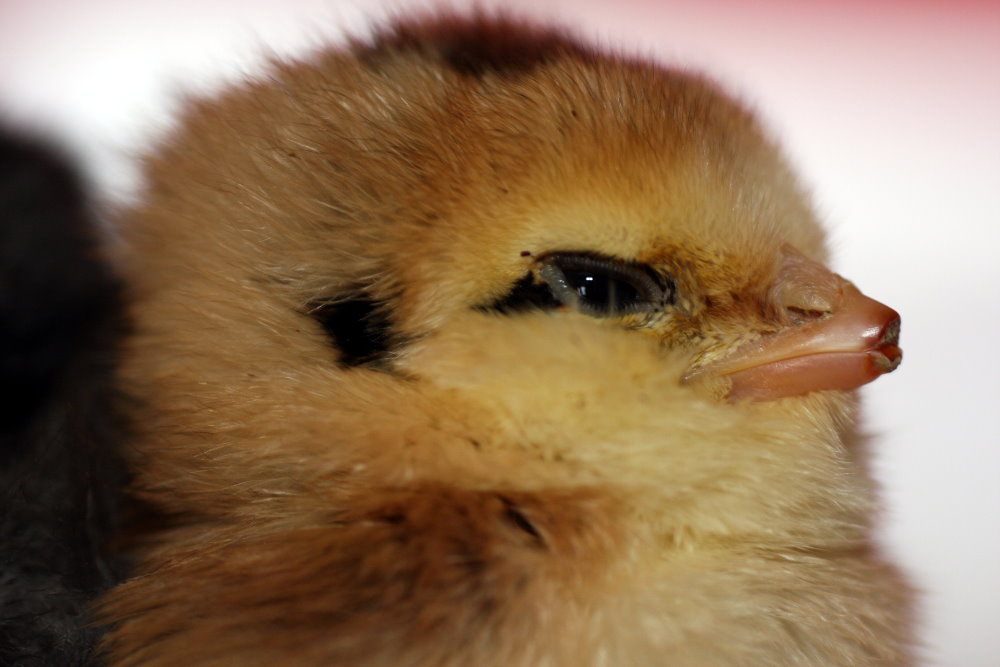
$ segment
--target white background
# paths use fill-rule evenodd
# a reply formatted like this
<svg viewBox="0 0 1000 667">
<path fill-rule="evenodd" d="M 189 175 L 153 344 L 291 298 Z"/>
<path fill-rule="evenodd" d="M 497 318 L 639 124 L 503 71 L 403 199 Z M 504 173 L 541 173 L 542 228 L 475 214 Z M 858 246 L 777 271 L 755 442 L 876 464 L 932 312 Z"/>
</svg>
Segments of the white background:
<svg viewBox="0 0 1000 667">
<path fill-rule="evenodd" d="M 883 540 L 922 588 L 926 664 L 963 667 L 1000 666 L 1000 354 L 1000 269 L 995 258 L 1000 248 L 1000 6 L 966 1 L 882 2 L 841 1 L 697 2 L 622 0 L 518 0 L 505 5 L 537 17 L 555 17 L 583 35 L 673 63 L 708 71 L 755 107 L 786 146 L 830 228 L 837 270 L 902 314 L 905 361 L 899 370 L 866 388 L 866 425 L 873 434 L 876 471 L 884 486 Z M 348 29 L 363 31 L 371 18 L 383 15 L 386 3 L 334 0 L 0 0 L 0 112 L 57 134 L 85 160 L 103 192 L 120 196 L 133 192 L 137 181 L 131 155 L 166 125 L 180 89 L 209 90 L 223 78 L 253 70 L 264 43 L 281 53 L 298 53 Z M 414 3 L 398 1 L 391 6 L 404 11 Z"/>
</svg>

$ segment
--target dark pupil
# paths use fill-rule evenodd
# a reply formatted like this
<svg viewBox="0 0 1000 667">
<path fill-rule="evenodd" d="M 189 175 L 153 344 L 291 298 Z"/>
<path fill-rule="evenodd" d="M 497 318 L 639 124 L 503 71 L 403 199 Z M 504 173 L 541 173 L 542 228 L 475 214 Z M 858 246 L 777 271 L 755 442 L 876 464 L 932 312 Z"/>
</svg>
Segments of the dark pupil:
<svg viewBox="0 0 1000 667">
<path fill-rule="evenodd" d="M 590 307 L 601 311 L 613 312 L 624 308 L 639 301 L 639 293 L 630 283 L 586 270 L 564 270 L 565 279 L 577 292 L 583 302 Z"/>
</svg>

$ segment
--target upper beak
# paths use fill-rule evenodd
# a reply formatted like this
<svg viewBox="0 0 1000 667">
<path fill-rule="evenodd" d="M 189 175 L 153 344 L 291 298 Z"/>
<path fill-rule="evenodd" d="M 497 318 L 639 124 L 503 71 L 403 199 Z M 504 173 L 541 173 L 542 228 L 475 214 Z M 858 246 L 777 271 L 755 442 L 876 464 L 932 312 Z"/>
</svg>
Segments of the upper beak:
<svg viewBox="0 0 1000 667">
<path fill-rule="evenodd" d="M 862 294 L 853 284 L 807 258 L 790 246 L 784 246 L 781 270 L 768 296 L 790 314 L 792 323 L 782 330 L 746 344 L 727 357 L 690 371 L 684 380 L 707 374 L 731 379 L 730 400 L 763 401 L 828 389 L 851 390 L 897 368 L 903 355 L 898 345 L 900 317 L 894 310 Z"/>
</svg>

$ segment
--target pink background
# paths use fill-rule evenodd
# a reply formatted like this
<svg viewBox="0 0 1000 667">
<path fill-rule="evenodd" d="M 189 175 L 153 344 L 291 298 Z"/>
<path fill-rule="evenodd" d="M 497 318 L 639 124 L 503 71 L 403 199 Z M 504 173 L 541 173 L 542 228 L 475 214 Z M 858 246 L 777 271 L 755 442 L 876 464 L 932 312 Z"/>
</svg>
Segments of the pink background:
<svg viewBox="0 0 1000 667">
<path fill-rule="evenodd" d="M 900 370 L 864 389 L 868 430 L 877 435 L 874 456 L 886 506 L 879 535 L 924 590 L 925 665 L 972 667 L 1000 665 L 1000 357 L 1000 271 L 996 257 L 1000 249 L 1000 5 L 994 3 L 841 1 L 689 2 L 641 0 L 520 0 L 503 4 L 533 16 L 558 18 L 587 37 L 711 73 L 758 109 L 797 164 L 831 230 L 836 269 L 902 313 L 905 361 Z M 253 70 L 265 43 L 280 53 L 298 53 L 347 28 L 361 30 L 388 7 L 405 11 L 413 2 L 286 0 L 0 0 L 0 112 L 21 122 L 49 129 L 69 143 L 91 168 L 96 184 L 109 196 L 128 197 L 137 183 L 132 156 L 168 125 L 179 89 L 210 90 L 221 81 Z"/>
</svg>

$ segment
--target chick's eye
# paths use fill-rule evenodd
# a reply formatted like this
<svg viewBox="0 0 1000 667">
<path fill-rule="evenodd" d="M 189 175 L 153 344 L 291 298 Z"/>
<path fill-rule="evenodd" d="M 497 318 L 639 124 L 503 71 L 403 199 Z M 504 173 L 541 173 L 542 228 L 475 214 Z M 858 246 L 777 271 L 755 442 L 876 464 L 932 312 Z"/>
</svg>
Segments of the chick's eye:
<svg viewBox="0 0 1000 667">
<path fill-rule="evenodd" d="M 596 310 L 619 311 L 641 303 L 642 299 L 637 288 L 630 283 L 613 276 L 585 270 L 567 270 L 562 272 L 567 284 L 575 290 L 581 302 L 587 306 Z"/>
<path fill-rule="evenodd" d="M 654 273 L 649 267 L 608 258 L 566 253 L 554 253 L 544 258 L 539 269 L 539 275 L 549 287 L 554 297 L 565 305 L 595 316 L 617 316 L 654 309 L 670 302 L 672 298 L 672 287 Z"/>
</svg>

